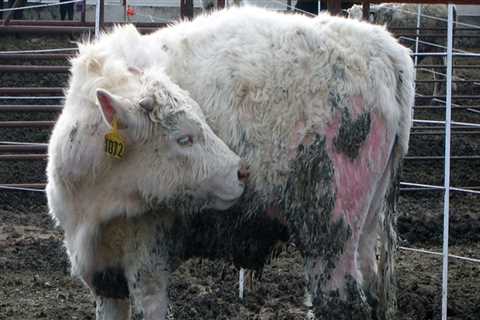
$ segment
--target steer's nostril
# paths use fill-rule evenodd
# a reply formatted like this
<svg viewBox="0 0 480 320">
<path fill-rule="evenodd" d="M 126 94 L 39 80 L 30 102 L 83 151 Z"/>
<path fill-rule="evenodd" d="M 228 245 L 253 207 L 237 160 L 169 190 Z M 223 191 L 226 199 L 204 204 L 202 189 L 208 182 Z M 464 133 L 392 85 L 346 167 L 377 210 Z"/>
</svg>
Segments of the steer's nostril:
<svg viewBox="0 0 480 320">
<path fill-rule="evenodd" d="M 237 175 L 239 180 L 242 182 L 244 182 L 248 179 L 250 175 L 249 168 L 248 166 L 242 163 L 239 170 L 238 171 Z"/>
</svg>

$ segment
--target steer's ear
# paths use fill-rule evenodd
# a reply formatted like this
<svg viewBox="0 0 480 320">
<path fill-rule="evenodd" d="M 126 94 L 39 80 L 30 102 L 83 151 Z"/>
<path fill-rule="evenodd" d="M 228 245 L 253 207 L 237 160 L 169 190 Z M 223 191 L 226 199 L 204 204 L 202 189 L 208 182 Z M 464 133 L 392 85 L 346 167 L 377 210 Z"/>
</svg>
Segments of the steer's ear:
<svg viewBox="0 0 480 320">
<path fill-rule="evenodd" d="M 115 120 L 116 118 L 118 127 L 120 129 L 128 128 L 132 121 L 132 115 L 128 110 L 128 103 L 122 98 L 110 93 L 104 89 L 97 89 L 96 93 L 99 103 L 99 107 L 105 121 L 112 128 L 114 118 Z"/>
</svg>

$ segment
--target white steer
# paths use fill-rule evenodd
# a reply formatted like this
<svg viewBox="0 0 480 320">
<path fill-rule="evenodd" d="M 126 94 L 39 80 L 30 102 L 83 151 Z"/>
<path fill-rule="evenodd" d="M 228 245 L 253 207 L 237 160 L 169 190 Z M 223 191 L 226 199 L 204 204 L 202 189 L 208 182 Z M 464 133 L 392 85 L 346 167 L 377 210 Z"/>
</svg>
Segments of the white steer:
<svg viewBox="0 0 480 320">
<path fill-rule="evenodd" d="M 171 81 L 160 66 L 153 65 L 143 70 L 128 67 L 124 61 L 107 56 L 96 50 L 95 46 L 87 44 L 80 47 L 80 53 L 72 62 L 72 73 L 63 111 L 54 128 L 49 147 L 47 196 L 50 213 L 65 232 L 65 244 L 71 261 L 73 274 L 82 278 L 92 289 L 97 271 L 109 263 L 99 252 L 102 224 L 119 217 L 133 217 L 148 210 L 152 207 L 182 205 L 193 210 L 208 207 L 218 209 L 227 209 L 236 202 L 244 191 L 244 181 L 248 174 L 241 165 L 240 158 L 235 154 L 213 133 L 197 103 L 184 91 Z"/>
<path fill-rule="evenodd" d="M 194 215 L 189 208 L 159 206 L 153 211 L 131 218 L 117 218 L 103 225 L 100 256 L 104 257 L 103 271 L 94 280 L 101 302 L 96 307 L 100 316 L 120 319 L 128 317 L 128 293 L 134 297 L 135 313 L 147 319 L 164 319 L 166 311 L 168 275 L 179 263 L 192 256 L 230 259 L 240 267 L 259 268 L 277 240 L 293 240 L 305 258 L 306 288 L 317 316 L 323 319 L 393 319 L 395 311 L 395 300 L 393 259 L 395 254 L 395 211 L 397 179 L 401 160 L 407 152 L 414 94 L 412 62 L 407 49 L 399 44 L 384 28 L 357 21 L 323 15 L 313 18 L 297 15 L 288 15 L 247 7 L 221 11 L 162 29 L 150 35 L 142 36 L 131 26 L 120 28 L 91 45 L 105 56 L 125 61 L 126 65 L 145 70 L 159 63 L 175 84 L 187 91 L 203 110 L 208 122 L 221 139 L 250 165 L 250 176 L 242 203 L 222 214 L 208 209 Z M 377 265 L 376 248 L 377 238 L 381 238 L 380 261 Z"/>
</svg>

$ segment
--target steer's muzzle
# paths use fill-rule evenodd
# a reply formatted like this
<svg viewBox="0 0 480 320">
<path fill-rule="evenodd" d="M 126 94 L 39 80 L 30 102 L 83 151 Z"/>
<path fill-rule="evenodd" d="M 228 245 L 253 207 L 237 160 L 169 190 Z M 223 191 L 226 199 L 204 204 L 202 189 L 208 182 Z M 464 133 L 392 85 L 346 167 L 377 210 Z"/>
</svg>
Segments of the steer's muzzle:
<svg viewBox="0 0 480 320">
<path fill-rule="evenodd" d="M 244 161 L 241 161 L 240 163 L 240 167 L 237 174 L 238 179 L 241 183 L 245 184 L 250 176 L 249 167 Z"/>
<path fill-rule="evenodd" d="M 233 165 L 229 167 L 224 172 L 219 172 L 207 183 L 210 197 L 210 202 L 209 207 L 218 210 L 226 210 L 235 204 L 242 195 L 246 184 L 250 174 L 248 165 L 244 162 L 239 160 Z"/>
</svg>

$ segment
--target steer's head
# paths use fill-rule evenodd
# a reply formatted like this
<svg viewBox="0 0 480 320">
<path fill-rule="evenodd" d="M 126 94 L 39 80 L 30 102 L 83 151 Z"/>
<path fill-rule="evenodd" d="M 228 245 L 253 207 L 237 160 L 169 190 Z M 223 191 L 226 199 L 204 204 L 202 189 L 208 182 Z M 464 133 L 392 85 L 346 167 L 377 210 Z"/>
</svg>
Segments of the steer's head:
<svg viewBox="0 0 480 320">
<path fill-rule="evenodd" d="M 206 206 L 218 209 L 227 209 L 241 196 L 248 173 L 242 164 L 239 157 L 228 148 L 222 140 L 217 137 L 208 125 L 202 112 L 198 105 L 187 93 L 176 85 L 158 68 L 152 68 L 143 71 L 131 70 L 131 78 L 138 80 L 128 92 L 117 92 L 113 94 L 114 90 L 98 89 L 97 94 L 100 110 L 106 123 L 110 128 L 115 126 L 125 142 L 126 148 L 120 159 L 110 159 L 111 167 L 117 167 L 120 175 L 124 172 L 129 172 L 128 176 L 130 180 L 135 180 L 136 187 L 143 198 L 155 201 L 162 201 L 180 197 L 206 200 Z"/>
</svg>

